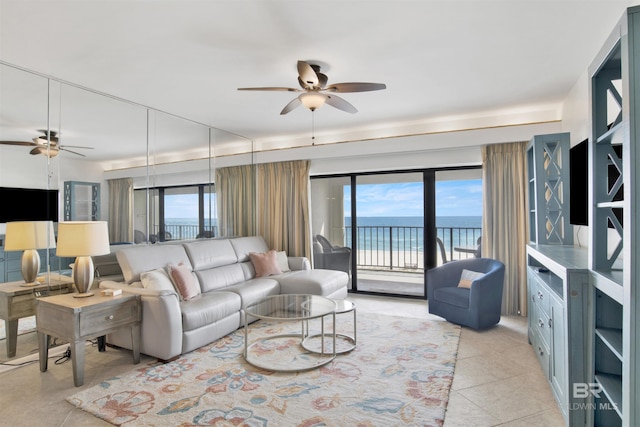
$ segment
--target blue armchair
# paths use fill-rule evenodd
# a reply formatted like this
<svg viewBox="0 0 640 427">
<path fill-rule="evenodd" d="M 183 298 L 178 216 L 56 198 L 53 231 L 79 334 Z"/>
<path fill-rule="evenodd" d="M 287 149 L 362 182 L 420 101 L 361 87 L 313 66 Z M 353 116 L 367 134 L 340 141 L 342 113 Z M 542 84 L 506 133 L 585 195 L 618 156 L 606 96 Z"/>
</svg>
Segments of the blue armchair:
<svg viewBox="0 0 640 427">
<path fill-rule="evenodd" d="M 500 320 L 505 268 L 502 262 L 486 258 L 474 258 L 451 262 L 427 271 L 428 307 L 430 313 L 444 318 L 448 321 L 476 329 L 485 329 L 497 324 Z M 475 272 L 484 273 L 484 276 L 473 281 L 470 288 L 458 287 L 463 269 Z"/>
</svg>

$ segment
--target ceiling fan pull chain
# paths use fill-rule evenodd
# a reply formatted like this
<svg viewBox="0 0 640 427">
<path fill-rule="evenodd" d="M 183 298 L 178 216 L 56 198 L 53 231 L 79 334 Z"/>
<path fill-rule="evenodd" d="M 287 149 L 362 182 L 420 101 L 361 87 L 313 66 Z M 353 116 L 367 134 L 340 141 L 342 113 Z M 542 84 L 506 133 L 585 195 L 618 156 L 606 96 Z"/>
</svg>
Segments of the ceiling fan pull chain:
<svg viewBox="0 0 640 427">
<path fill-rule="evenodd" d="M 312 124 L 312 139 L 311 137 L 312 142 L 312 146 L 316 145 L 315 144 L 315 126 L 314 115 L 315 111 L 312 110 L 311 112 Z"/>
</svg>

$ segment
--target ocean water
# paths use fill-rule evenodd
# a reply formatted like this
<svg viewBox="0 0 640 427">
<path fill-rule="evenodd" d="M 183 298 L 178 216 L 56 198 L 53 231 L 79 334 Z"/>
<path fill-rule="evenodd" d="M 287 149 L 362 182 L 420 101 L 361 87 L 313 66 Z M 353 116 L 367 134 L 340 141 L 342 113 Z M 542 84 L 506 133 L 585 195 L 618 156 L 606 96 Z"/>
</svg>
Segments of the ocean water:
<svg viewBox="0 0 640 427">
<path fill-rule="evenodd" d="M 414 217 L 360 217 L 357 222 L 358 232 L 358 249 L 363 250 L 385 250 L 424 251 L 424 231 L 423 217 Z M 482 216 L 441 216 L 436 218 L 436 228 L 437 236 L 443 241 L 446 251 L 452 252 L 454 247 L 476 248 L 478 239 L 481 235 Z M 351 217 L 345 217 L 345 245 L 352 247 L 351 240 Z"/>
</svg>

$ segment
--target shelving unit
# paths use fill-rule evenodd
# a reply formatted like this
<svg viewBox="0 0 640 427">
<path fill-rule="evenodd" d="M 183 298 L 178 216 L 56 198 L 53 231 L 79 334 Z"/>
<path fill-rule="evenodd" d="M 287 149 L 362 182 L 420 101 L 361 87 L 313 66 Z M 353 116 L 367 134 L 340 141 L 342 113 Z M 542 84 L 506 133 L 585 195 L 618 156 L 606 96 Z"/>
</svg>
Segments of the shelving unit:
<svg viewBox="0 0 640 427">
<path fill-rule="evenodd" d="M 527 248 L 527 267 L 529 310 L 528 338 L 551 386 L 552 390 L 565 419 L 566 426 L 585 426 L 587 413 L 573 408 L 584 408 L 588 399 L 573 394 L 573 384 L 587 382 L 588 375 L 587 362 L 584 350 L 588 341 L 588 313 L 590 286 L 588 264 L 588 253 L 586 249 L 563 245 L 544 245 L 530 244 Z"/>
<path fill-rule="evenodd" d="M 607 426 L 634 426 L 640 424 L 640 407 L 638 403 L 640 340 L 637 311 L 640 307 L 640 296 L 637 291 L 640 275 L 638 249 L 640 234 L 637 224 L 637 205 L 640 193 L 640 185 L 638 140 L 640 128 L 640 7 L 632 7 L 626 11 L 589 69 L 591 81 L 590 94 L 591 107 L 590 178 L 591 187 L 589 260 L 592 303 L 590 317 L 590 348 L 589 381 L 597 384 L 600 392 L 593 395 L 590 403 L 593 410 L 589 415 L 588 424 Z"/>
<path fill-rule="evenodd" d="M 66 181 L 64 184 L 64 217 L 65 221 L 77 220 L 88 221 L 95 221 L 99 220 L 100 208 L 100 183 L 72 181 Z"/>
<path fill-rule="evenodd" d="M 569 163 L 570 137 L 569 133 L 557 133 L 559 134 L 538 135 L 533 137 L 527 147 L 527 162 L 529 181 L 528 193 L 530 233 L 529 239 L 532 243 L 569 245 L 573 245 L 573 230 L 570 220 L 568 207 L 569 191 Z"/>
</svg>

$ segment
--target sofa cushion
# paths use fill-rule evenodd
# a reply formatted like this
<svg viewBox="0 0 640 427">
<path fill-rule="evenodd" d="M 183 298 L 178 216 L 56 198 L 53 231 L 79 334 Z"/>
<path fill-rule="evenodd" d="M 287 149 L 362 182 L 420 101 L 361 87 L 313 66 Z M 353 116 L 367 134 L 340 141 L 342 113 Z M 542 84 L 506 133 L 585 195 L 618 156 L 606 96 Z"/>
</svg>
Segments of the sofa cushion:
<svg viewBox="0 0 640 427">
<path fill-rule="evenodd" d="M 203 270 L 237 263 L 237 258 L 235 250 L 228 239 L 205 239 L 207 240 L 196 241 L 184 244 L 185 249 L 191 261 L 192 266 L 195 271 Z"/>
<path fill-rule="evenodd" d="M 434 298 L 438 301 L 459 307 L 464 308 L 469 308 L 469 299 L 470 289 L 461 287 L 442 287 L 444 288 L 439 288 L 434 291 Z"/>
<path fill-rule="evenodd" d="M 254 267 L 256 277 L 264 277 L 273 275 L 282 274 L 282 272 L 278 265 L 277 258 L 277 254 L 275 250 L 270 250 L 270 251 L 261 253 L 253 252 L 249 253 L 250 260 Z"/>
<path fill-rule="evenodd" d="M 236 293 L 230 292 L 209 292 L 197 296 L 189 300 L 180 302 L 180 306 L 182 314 L 182 325 L 183 331 L 189 331 L 197 329 L 204 326 L 209 325 L 237 312 L 241 309 L 241 299 Z"/>
<path fill-rule="evenodd" d="M 165 268 L 170 264 L 175 264 L 182 262 L 192 268 L 189 258 L 183 246 L 178 244 L 168 244 L 164 245 L 140 245 L 130 246 L 117 250 L 116 256 L 122 270 L 125 282 L 129 284 L 136 281 L 140 281 L 140 274 L 144 272 L 153 270 L 159 268 Z"/>
<path fill-rule="evenodd" d="M 256 278 L 225 288 L 225 291 L 228 291 L 236 293 L 241 297 L 242 303 L 242 308 L 257 301 L 262 298 L 273 295 L 276 295 L 280 293 L 280 287 L 279 283 L 271 278 Z"/>
<path fill-rule="evenodd" d="M 222 290 L 227 287 L 244 281 L 245 279 L 244 273 L 242 267 L 238 264 L 229 265 L 205 270 L 196 271 L 195 273 L 198 278 L 203 293 L 218 290 Z"/>
<path fill-rule="evenodd" d="M 175 289 L 173 284 L 167 273 L 164 269 L 159 268 L 151 271 L 145 272 L 140 274 L 142 287 L 146 289 L 162 291 L 165 290 L 174 291 Z M 134 282 L 136 283 L 129 285 L 131 286 L 139 282 Z"/>
<path fill-rule="evenodd" d="M 311 294 L 323 296 L 328 296 L 344 288 L 346 294 L 346 288 L 349 278 L 347 273 L 340 271 L 332 270 L 314 269 L 308 270 L 293 271 L 272 277 L 280 283 L 280 293 L 285 294 Z"/>
<path fill-rule="evenodd" d="M 245 262 L 250 261 L 249 254 L 251 252 L 267 252 L 269 249 L 264 240 L 261 236 L 252 236 L 250 237 L 245 237 L 233 238 L 229 240 L 235 251 L 237 256 L 238 262 Z"/>
<path fill-rule="evenodd" d="M 277 261 L 279 269 L 284 273 L 285 272 L 291 271 L 289 264 L 287 255 L 285 251 L 278 251 L 277 254 Z"/>
<path fill-rule="evenodd" d="M 181 263 L 176 266 L 171 264 L 167 267 L 168 273 L 176 289 L 183 300 L 188 300 L 193 298 L 201 293 L 200 287 L 192 271 L 187 265 Z"/>
</svg>

